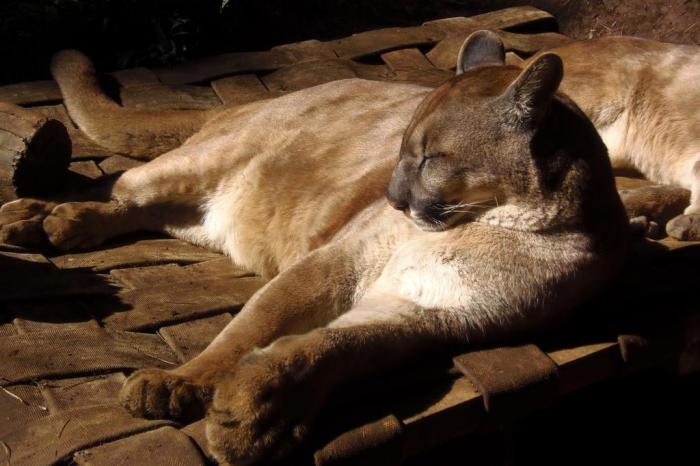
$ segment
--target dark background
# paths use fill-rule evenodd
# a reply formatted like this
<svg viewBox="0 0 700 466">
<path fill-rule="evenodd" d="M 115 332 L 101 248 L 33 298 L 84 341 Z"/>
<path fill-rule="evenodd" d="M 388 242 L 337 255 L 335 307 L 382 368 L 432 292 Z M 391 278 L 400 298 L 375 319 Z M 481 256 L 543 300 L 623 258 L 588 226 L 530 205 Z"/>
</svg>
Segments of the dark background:
<svg viewBox="0 0 700 466">
<path fill-rule="evenodd" d="M 312 38 L 329 40 L 372 28 L 413 25 L 439 17 L 471 15 L 512 5 L 532 4 L 555 14 L 564 33 L 577 38 L 585 38 L 608 34 L 630 34 L 676 42 L 700 43 L 700 1 L 695 0 L 341 0 L 21 0 L 1 0 L 0 8 L 0 84 L 48 78 L 48 62 L 51 55 L 62 48 L 77 48 L 86 52 L 95 60 L 98 68 L 106 71 L 137 66 L 157 66 L 171 64 L 194 57 L 231 51 L 264 50 L 276 45 Z"/>
</svg>

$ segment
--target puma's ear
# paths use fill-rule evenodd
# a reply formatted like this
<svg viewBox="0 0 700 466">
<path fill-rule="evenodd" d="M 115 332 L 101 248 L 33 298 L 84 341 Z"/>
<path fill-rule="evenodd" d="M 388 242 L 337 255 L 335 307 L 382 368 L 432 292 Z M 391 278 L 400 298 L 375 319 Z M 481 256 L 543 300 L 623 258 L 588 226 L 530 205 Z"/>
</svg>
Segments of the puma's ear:
<svg viewBox="0 0 700 466">
<path fill-rule="evenodd" d="M 512 104 L 518 120 L 533 122 L 546 112 L 552 99 L 560 84 L 563 77 L 563 64 L 561 59 L 558 55 L 551 53 L 545 53 L 532 62 L 506 90 L 505 96 Z"/>
<path fill-rule="evenodd" d="M 465 41 L 460 50 L 457 63 L 457 74 L 461 74 L 465 71 L 478 66 L 485 65 L 505 65 L 505 51 L 503 43 L 498 35 L 491 31 L 485 30 L 481 30 L 471 34 Z"/>
</svg>

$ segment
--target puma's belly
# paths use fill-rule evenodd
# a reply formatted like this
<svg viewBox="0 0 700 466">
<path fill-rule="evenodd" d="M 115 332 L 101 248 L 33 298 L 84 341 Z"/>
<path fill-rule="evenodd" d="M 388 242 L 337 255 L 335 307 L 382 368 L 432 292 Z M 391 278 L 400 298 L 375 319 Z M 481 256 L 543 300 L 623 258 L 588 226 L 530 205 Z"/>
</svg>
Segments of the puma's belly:
<svg viewBox="0 0 700 466">
<path fill-rule="evenodd" d="M 237 263 L 256 272 L 271 276 L 288 267 L 312 250 L 326 243 L 361 210 L 384 195 L 390 174 L 399 151 L 402 134 L 416 106 L 427 90 L 416 86 L 394 86 L 383 83 L 350 82 L 321 86 L 297 93 L 272 101 L 258 110 L 249 124 L 264 127 L 264 131 L 243 131 L 230 139 L 231 152 L 241 147 L 256 147 L 260 150 L 243 166 L 221 183 L 206 205 L 205 228 L 226 253 Z"/>
</svg>

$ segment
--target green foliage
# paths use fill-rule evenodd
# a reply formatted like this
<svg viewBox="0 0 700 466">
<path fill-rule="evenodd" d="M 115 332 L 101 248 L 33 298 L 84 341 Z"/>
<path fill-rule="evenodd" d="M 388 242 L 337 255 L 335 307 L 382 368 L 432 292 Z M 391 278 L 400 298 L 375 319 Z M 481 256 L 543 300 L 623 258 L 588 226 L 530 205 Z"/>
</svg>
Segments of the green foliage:
<svg viewBox="0 0 700 466">
<path fill-rule="evenodd" d="M 108 69 L 123 68 L 143 65 L 156 66 L 174 63 L 184 59 L 201 46 L 203 33 L 217 28 L 229 0 L 3 0 L 0 4 L 0 51 L 4 64 L 0 71 L 0 82 L 33 75 L 46 76 L 46 65 L 51 54 L 62 48 L 72 47 L 81 49 L 97 57 Z"/>
</svg>

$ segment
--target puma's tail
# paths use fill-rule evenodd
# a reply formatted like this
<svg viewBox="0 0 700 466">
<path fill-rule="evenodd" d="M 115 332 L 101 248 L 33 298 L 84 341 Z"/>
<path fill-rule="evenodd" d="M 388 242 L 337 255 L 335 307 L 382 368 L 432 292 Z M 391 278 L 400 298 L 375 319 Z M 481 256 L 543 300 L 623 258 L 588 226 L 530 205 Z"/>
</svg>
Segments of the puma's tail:
<svg viewBox="0 0 700 466">
<path fill-rule="evenodd" d="M 187 138 L 198 130 L 211 115 L 210 111 L 200 110 L 156 111 L 125 108 L 112 101 L 103 91 L 92 63 L 84 54 L 75 50 L 64 50 L 54 56 L 51 63 L 51 71 L 60 88 L 70 117 L 87 136 L 98 144 L 113 152 L 141 159 L 152 159 L 182 144 Z"/>
</svg>

